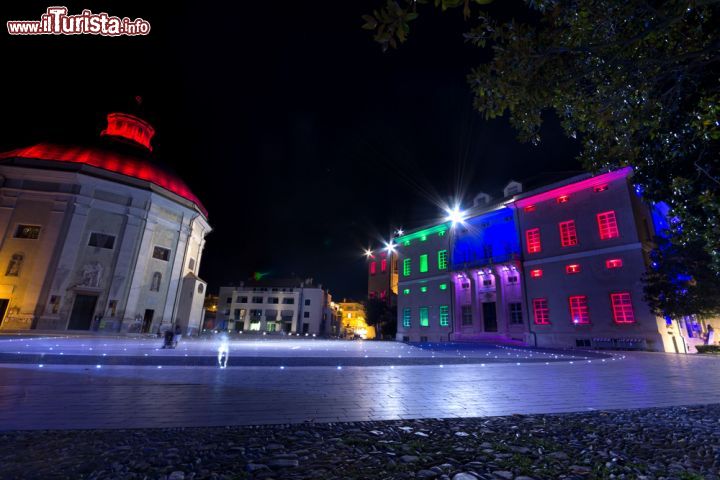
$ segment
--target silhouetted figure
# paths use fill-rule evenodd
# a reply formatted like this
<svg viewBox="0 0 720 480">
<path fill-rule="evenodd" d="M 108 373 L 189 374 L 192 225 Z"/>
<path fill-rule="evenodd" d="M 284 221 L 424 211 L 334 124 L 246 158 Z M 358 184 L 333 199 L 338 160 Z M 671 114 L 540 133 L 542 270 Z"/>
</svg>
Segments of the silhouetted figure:
<svg viewBox="0 0 720 480">
<path fill-rule="evenodd" d="M 164 338 L 164 343 L 162 348 L 175 348 L 174 338 L 174 334 L 172 330 L 170 329 L 169 329 L 165 331 Z"/>
<path fill-rule="evenodd" d="M 181 338 L 181 328 L 180 326 L 176 324 L 174 331 L 174 343 L 176 347 Z"/>
</svg>

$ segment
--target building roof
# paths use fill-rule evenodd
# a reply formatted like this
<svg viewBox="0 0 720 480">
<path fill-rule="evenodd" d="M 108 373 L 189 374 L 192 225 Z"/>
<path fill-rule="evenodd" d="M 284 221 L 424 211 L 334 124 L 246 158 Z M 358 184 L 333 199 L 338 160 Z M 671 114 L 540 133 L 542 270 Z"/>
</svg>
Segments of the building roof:
<svg viewBox="0 0 720 480">
<path fill-rule="evenodd" d="M 602 180 L 607 174 L 602 173 L 595 175 L 585 171 L 577 170 L 574 171 L 543 172 L 537 175 L 519 180 L 514 180 L 522 185 L 522 192 L 507 196 L 501 195 L 493 196 L 491 202 L 485 205 L 471 206 L 465 212 L 467 218 L 472 218 L 504 207 L 509 201 L 516 200 L 522 203 L 523 199 L 536 195 L 540 192 L 549 191 L 562 186 L 590 179 Z M 395 239 L 397 243 L 441 230 L 446 230 L 450 224 L 447 220 L 424 225 L 407 231 L 404 235 Z M 629 172 L 628 167 L 613 171 L 619 176 L 626 176 Z"/>
<path fill-rule="evenodd" d="M 101 133 L 102 137 L 93 145 L 78 146 L 43 143 L 16 149 L 8 152 L 0 153 L 0 164 L 13 164 L 38 168 L 45 168 L 65 170 L 80 170 L 90 175 L 104 177 L 103 172 L 108 172 L 157 186 L 190 202 L 207 218 L 207 211 L 200 200 L 190 189 L 185 182 L 168 168 L 160 165 L 151 153 L 150 141 L 155 130 L 146 122 L 131 115 L 112 113 L 108 115 L 108 127 Z M 112 174 L 111 179 L 116 181 L 123 178 Z M 135 180 L 128 184 L 141 187 Z M 95 167 L 87 170 L 82 166 Z M 17 159 L 28 160 L 18 162 Z"/>
<path fill-rule="evenodd" d="M 301 287 L 308 288 L 322 288 L 322 285 L 314 282 L 312 278 L 304 279 L 298 277 L 296 278 L 268 278 L 256 279 L 252 278 L 243 282 L 236 286 L 233 287 L 237 288 L 250 287 L 268 287 L 291 288 L 297 288 Z"/>
</svg>

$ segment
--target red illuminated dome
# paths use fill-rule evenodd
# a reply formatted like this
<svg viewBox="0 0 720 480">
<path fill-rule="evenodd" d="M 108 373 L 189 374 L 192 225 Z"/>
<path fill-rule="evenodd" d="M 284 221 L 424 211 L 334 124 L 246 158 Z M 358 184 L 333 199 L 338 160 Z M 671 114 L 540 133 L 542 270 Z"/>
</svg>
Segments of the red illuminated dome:
<svg viewBox="0 0 720 480">
<path fill-rule="evenodd" d="M 133 115 L 122 113 L 109 113 L 107 128 L 101 132 L 102 139 L 98 145 L 77 146 L 42 143 L 0 154 L 0 162 L 21 166 L 67 170 L 76 170 L 89 175 L 98 176 L 123 183 L 164 193 L 158 187 L 191 203 L 207 218 L 207 211 L 190 189 L 178 176 L 157 164 L 151 154 L 152 148 L 150 143 L 155 131 L 149 123 Z"/>
<path fill-rule="evenodd" d="M 130 141 L 142 146 L 152 151 L 151 140 L 155 132 L 154 128 L 148 123 L 141 119 L 133 115 L 121 113 L 111 113 L 107 115 L 108 125 L 106 129 L 101 132 L 101 135 L 112 136 Z"/>
</svg>

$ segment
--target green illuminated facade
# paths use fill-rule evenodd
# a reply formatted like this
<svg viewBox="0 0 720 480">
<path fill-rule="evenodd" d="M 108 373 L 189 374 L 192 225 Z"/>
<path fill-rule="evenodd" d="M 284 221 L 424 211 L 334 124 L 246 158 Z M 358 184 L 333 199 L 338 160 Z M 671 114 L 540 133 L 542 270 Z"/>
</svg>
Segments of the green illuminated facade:
<svg viewBox="0 0 720 480">
<path fill-rule="evenodd" d="M 447 235 L 449 225 L 444 223 L 412 232 L 396 239 L 398 259 L 402 267 L 399 282 L 400 289 L 409 293 L 397 300 L 400 305 L 397 340 L 417 342 L 430 341 L 450 341 L 452 294 L 450 272 L 450 249 L 449 244 L 451 235 Z"/>
</svg>

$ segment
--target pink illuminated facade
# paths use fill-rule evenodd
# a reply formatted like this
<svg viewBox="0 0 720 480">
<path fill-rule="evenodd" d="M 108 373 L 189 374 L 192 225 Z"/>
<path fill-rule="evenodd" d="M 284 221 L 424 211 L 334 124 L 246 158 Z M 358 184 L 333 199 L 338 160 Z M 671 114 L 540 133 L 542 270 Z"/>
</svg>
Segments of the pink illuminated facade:
<svg viewBox="0 0 720 480">
<path fill-rule="evenodd" d="M 398 239 L 399 284 L 397 340 L 414 342 L 469 341 L 506 342 L 546 347 L 629 349 L 663 351 L 683 353 L 689 351 L 685 336 L 678 323 L 656 317 L 644 301 L 641 279 L 649 264 L 648 253 L 652 248 L 655 231 L 651 210 L 633 189 L 631 168 L 595 175 L 583 174 L 535 187 L 514 182 L 511 194 L 506 190 L 501 199 L 474 206 L 462 224 L 442 224 L 411 231 Z M 445 249 L 451 259 L 446 270 L 418 271 L 417 266 Z"/>
</svg>

